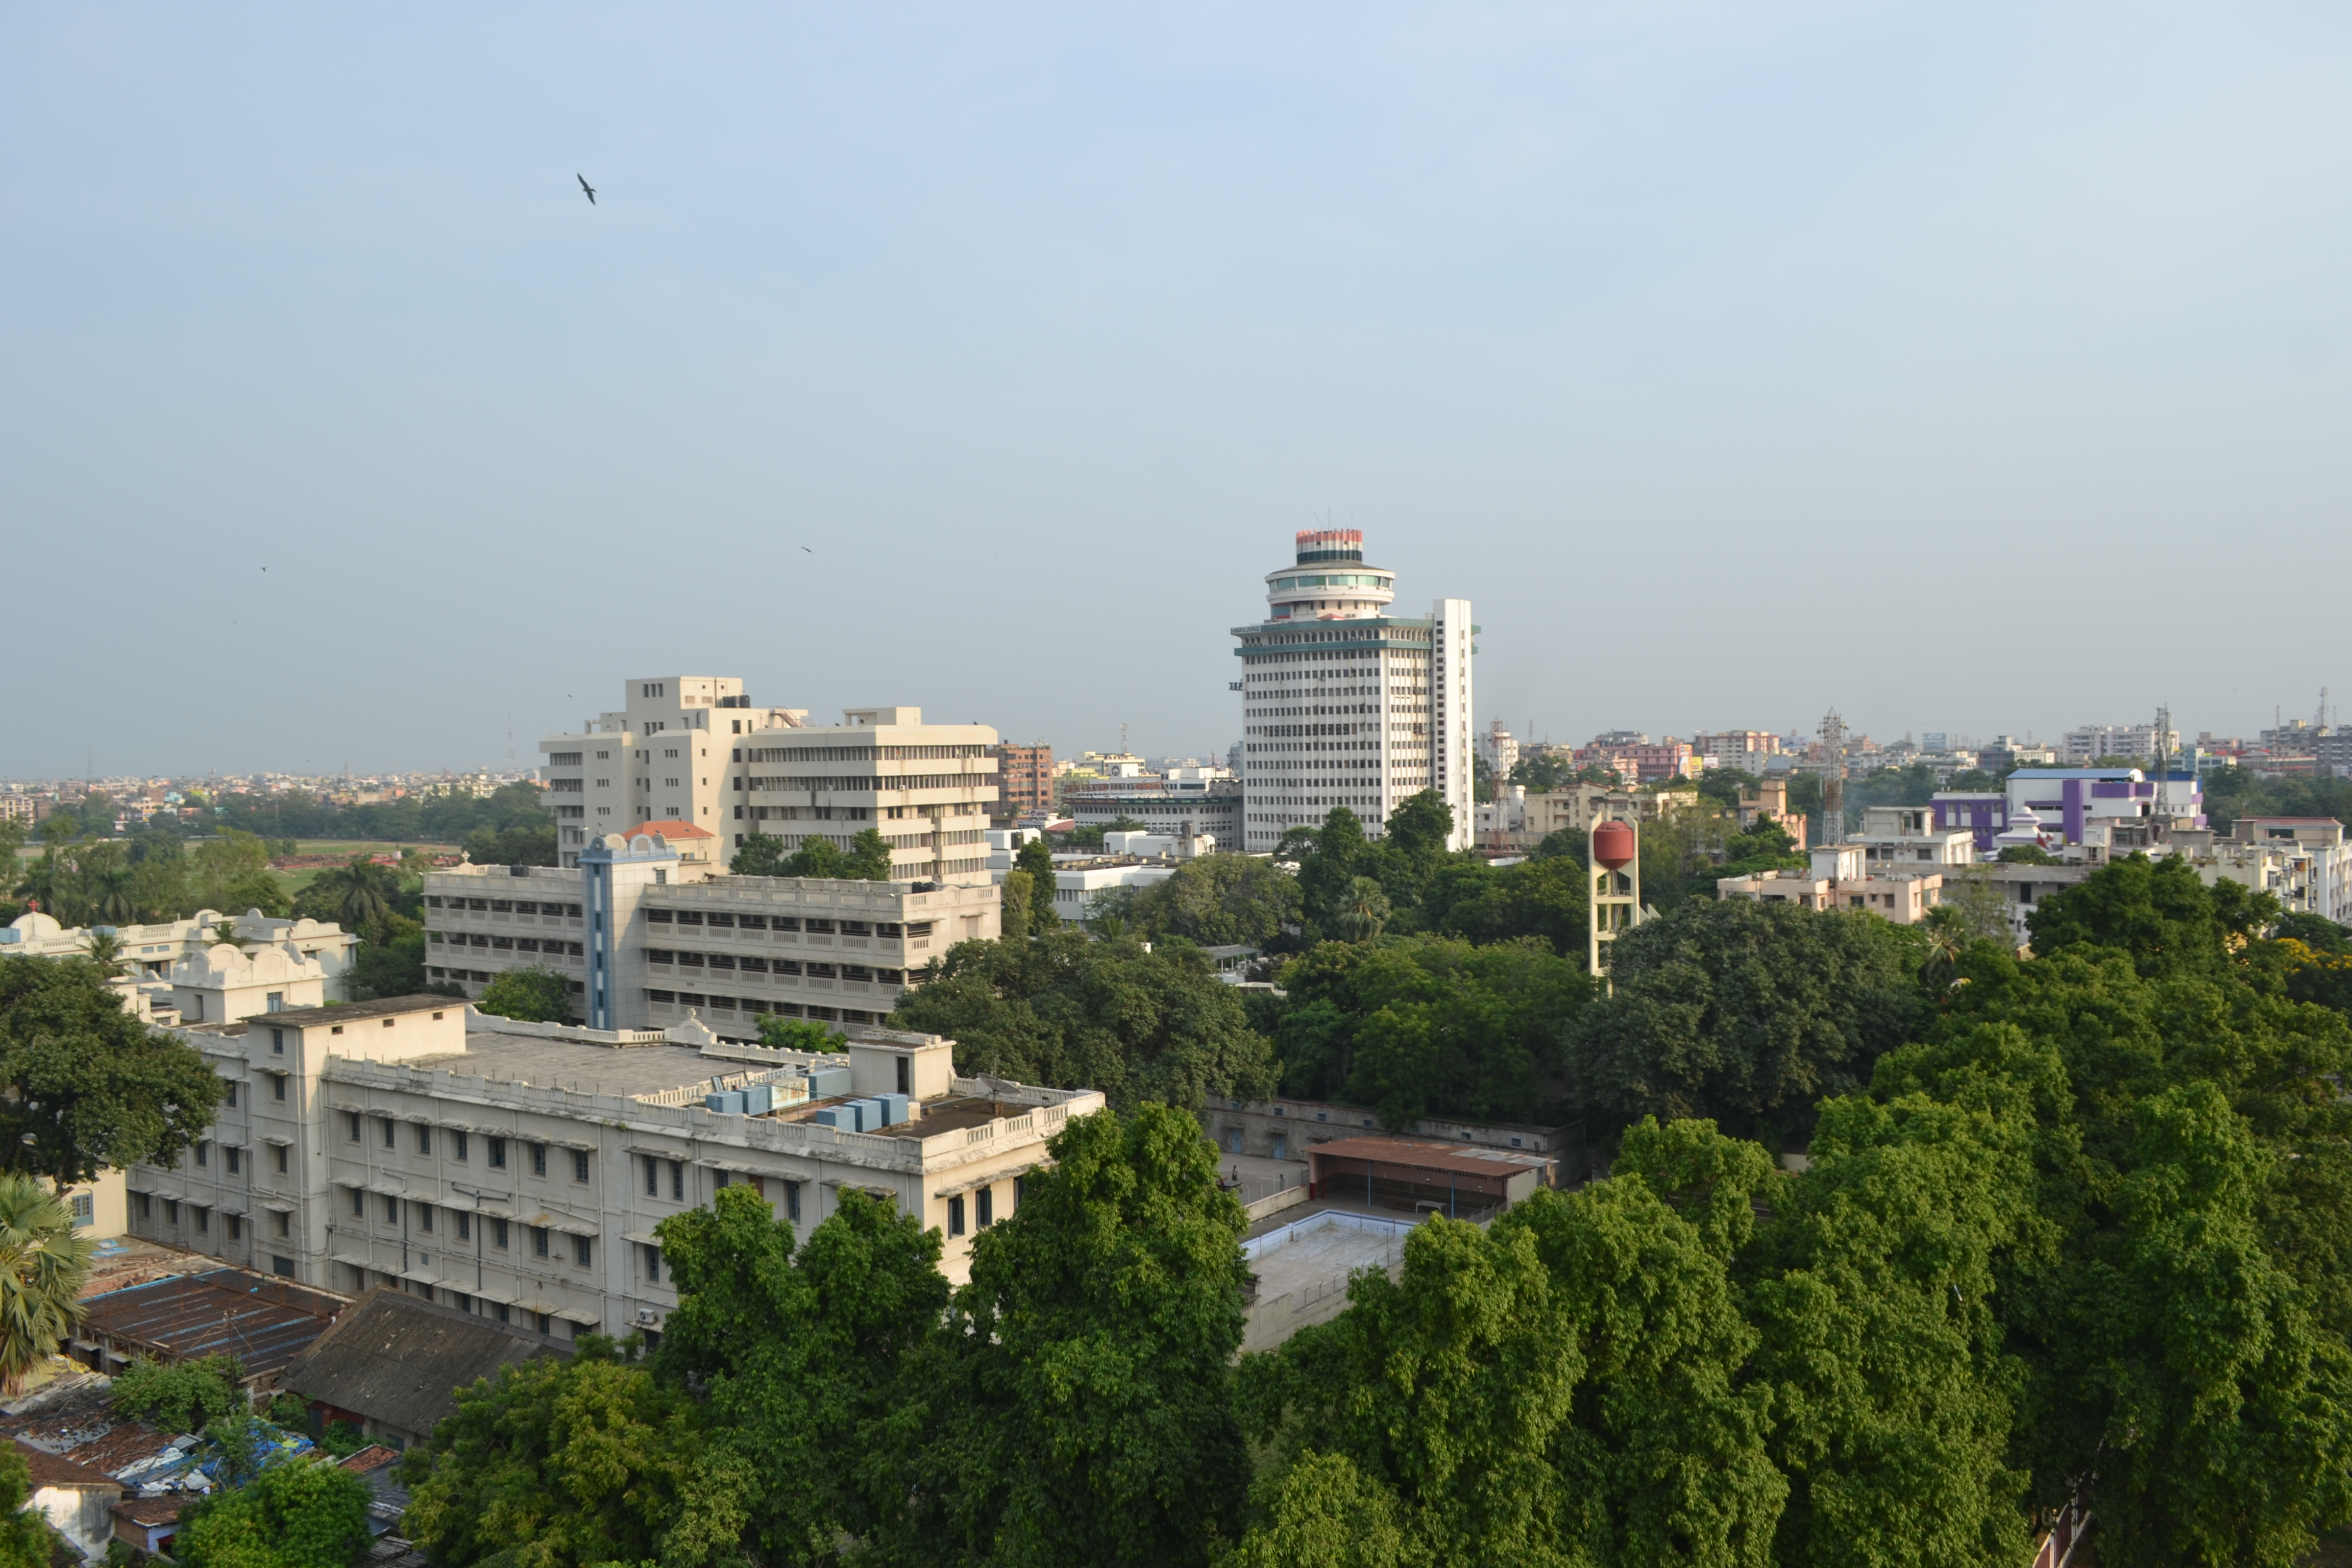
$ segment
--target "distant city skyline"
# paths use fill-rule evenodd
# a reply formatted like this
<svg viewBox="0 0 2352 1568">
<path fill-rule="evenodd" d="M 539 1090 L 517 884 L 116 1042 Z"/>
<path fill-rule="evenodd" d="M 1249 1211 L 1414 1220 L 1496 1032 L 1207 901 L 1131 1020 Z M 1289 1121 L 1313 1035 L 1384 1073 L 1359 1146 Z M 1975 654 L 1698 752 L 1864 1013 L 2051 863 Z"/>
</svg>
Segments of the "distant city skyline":
<svg viewBox="0 0 2352 1568">
<path fill-rule="evenodd" d="M 2168 701 L 2184 730 L 2248 733 L 2352 683 L 2336 585 L 2351 563 L 2352 305 L 2336 277 L 2352 226 L 2352 14 L 2338 8 L 1336 6 L 872 11 L 784 6 L 290 12 L 235 2 L 197 11 L 15 9 L 0 19 L 0 136 L 14 153 L 0 227 L 0 498 L 14 664 L 0 774 L 477 767 L 576 724 L 617 682 L 648 668 L 741 672 L 761 700 L 827 710 L 894 702 L 1055 745 L 1189 752 L 1237 739 L 1226 629 L 1257 613 L 1249 581 L 1299 527 L 1360 526 L 1402 580 L 1476 604 L 1479 708 L 1567 740 L 1624 725 L 1811 727 L 1832 704 L 1874 736 L 2141 721 Z"/>
</svg>

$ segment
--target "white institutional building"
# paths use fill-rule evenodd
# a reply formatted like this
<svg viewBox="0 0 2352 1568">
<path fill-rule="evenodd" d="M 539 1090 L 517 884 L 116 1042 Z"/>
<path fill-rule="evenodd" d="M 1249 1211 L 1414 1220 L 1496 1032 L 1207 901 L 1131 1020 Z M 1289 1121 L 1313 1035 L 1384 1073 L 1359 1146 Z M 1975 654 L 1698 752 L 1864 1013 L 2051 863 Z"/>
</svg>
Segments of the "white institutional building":
<svg viewBox="0 0 2352 1568">
<path fill-rule="evenodd" d="M 860 831 L 877 829 L 891 848 L 894 876 L 912 880 L 986 884 L 988 850 L 983 835 L 996 794 L 996 732 L 991 726 L 925 723 L 919 708 L 849 709 L 839 725 L 810 725 L 807 710 L 751 707 L 740 678 L 663 676 L 635 679 L 625 683 L 624 708 L 588 721 L 584 732 L 542 739 L 561 865 L 575 866 L 582 849 L 608 835 L 630 836 L 644 824 L 682 822 L 713 837 L 722 865 L 753 831 L 779 837 L 791 853 L 808 837 L 827 837 L 844 850 Z"/>
<path fill-rule="evenodd" d="M 1474 838 L 1473 660 L 1475 631 L 1468 599 L 1439 599 L 1426 620 L 1391 616 L 1394 574 L 1365 564 L 1360 530 L 1298 531 L 1295 563 L 1265 574 L 1268 614 L 1260 624 L 1234 627 L 1244 707 L 1244 850 L 1272 850 L 1293 826 L 1318 826 L 1333 806 L 1347 805 L 1378 836 L 1394 806 L 1423 790 L 1435 790 L 1454 813 L 1453 848 L 1468 848 Z"/>
</svg>

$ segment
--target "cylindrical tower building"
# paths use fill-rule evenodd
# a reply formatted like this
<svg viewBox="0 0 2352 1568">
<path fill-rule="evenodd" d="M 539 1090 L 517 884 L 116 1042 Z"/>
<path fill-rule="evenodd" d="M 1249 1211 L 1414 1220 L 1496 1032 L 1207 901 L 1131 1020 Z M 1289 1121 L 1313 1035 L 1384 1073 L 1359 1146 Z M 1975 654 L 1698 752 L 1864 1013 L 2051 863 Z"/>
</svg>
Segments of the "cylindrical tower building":
<svg viewBox="0 0 2352 1568">
<path fill-rule="evenodd" d="M 1475 651 L 1468 600 L 1440 600 L 1427 620 L 1393 617 L 1394 574 L 1366 563 L 1360 530 L 1320 529 L 1297 532 L 1293 563 L 1265 574 L 1266 616 L 1258 625 L 1234 627 L 1243 674 L 1231 685 L 1244 697 L 1244 844 L 1248 851 L 1271 851 L 1293 827 L 1321 826 L 1333 807 L 1348 806 L 1377 837 L 1398 805 L 1423 791 L 1434 791 L 1452 815 L 1451 847 L 1467 847 L 1474 833 L 1470 658 Z"/>
</svg>

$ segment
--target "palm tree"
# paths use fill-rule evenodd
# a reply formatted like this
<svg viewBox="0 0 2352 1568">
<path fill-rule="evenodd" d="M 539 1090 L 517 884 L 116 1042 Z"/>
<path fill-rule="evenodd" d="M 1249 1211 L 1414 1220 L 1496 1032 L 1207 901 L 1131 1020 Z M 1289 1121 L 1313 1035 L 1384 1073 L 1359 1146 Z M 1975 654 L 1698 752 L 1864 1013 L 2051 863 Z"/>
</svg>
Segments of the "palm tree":
<svg viewBox="0 0 2352 1568">
<path fill-rule="evenodd" d="M 1371 878 L 1359 877 L 1352 879 L 1338 916 L 1338 923 L 1352 941 L 1368 942 L 1376 939 L 1393 911 L 1381 883 Z"/>
<path fill-rule="evenodd" d="M 1931 995 L 1940 999 L 1948 989 L 1957 974 L 1958 961 L 1966 949 L 1970 934 L 1961 911 L 1940 905 L 1930 910 L 1923 923 L 1927 940 L 1927 949 L 1920 973 L 1921 982 Z"/>
<path fill-rule="evenodd" d="M 78 1298 L 94 1249 L 91 1242 L 75 1234 L 72 1219 L 63 1202 L 29 1174 L 0 1173 L 0 1387 L 12 1395 L 20 1393 L 31 1370 L 57 1351 L 84 1313 Z"/>
<path fill-rule="evenodd" d="M 346 931 L 355 932 L 374 924 L 391 912 L 400 890 L 398 875 L 392 868 L 374 863 L 369 855 L 362 853 L 352 856 L 348 865 L 322 872 L 312 885 L 312 902 L 322 905 Z"/>
<path fill-rule="evenodd" d="M 92 931 L 87 938 L 85 950 L 89 957 L 101 967 L 110 977 L 119 973 L 123 945 L 120 937 L 110 932 Z"/>
</svg>

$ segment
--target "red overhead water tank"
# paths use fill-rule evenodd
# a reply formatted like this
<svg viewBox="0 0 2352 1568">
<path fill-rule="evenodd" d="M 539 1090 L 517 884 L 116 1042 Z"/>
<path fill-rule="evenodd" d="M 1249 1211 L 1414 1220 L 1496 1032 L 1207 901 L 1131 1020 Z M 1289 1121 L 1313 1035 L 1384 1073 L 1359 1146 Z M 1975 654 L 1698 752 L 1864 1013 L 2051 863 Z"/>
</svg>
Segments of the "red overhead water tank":
<svg viewBox="0 0 2352 1568">
<path fill-rule="evenodd" d="M 1599 825 L 1592 832 L 1591 841 L 1591 852 L 1596 862 L 1613 872 L 1635 858 L 1636 847 L 1635 833 L 1631 826 L 1622 821 L 1611 820 Z"/>
</svg>

